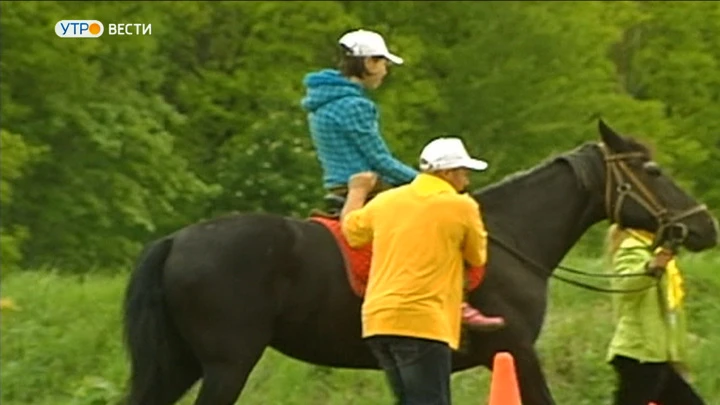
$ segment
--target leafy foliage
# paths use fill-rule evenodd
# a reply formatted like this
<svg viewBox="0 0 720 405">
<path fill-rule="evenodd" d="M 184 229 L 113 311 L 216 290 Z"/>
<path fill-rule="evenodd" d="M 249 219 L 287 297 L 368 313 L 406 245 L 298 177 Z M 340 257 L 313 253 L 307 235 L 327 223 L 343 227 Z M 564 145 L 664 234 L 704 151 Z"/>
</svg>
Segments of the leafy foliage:
<svg viewBox="0 0 720 405">
<path fill-rule="evenodd" d="M 0 161 L 0 209 L 3 213 L 3 217 L 13 198 L 13 184 L 22 178 L 29 166 L 39 158 L 46 149 L 29 145 L 25 143 L 22 137 L 4 130 L 0 130 L 0 141 L 3 157 Z M 0 224 L 0 254 L 4 268 L 2 274 L 4 275 L 19 263 L 22 257 L 21 246 L 29 237 L 27 228 L 21 225 L 16 225 L 9 227 Z"/>
<path fill-rule="evenodd" d="M 534 164 L 547 155 L 595 138 L 594 120 L 601 116 L 621 131 L 646 138 L 658 147 L 660 161 L 686 186 L 718 212 L 720 193 L 716 179 L 720 172 L 720 60 L 720 2 L 524 2 L 369 2 L 99 2 L 4 2 L 0 22 L 5 37 L 0 52 L 0 113 L 2 117 L 2 253 L 4 262 L 78 269 L 128 265 L 146 241 L 198 220 L 230 211 L 269 211 L 303 217 L 322 195 L 319 165 L 310 144 L 304 113 L 299 107 L 306 72 L 335 65 L 336 40 L 345 30 L 362 27 L 385 33 L 391 48 L 406 59 L 405 65 L 393 67 L 385 85 L 372 95 L 380 104 L 382 131 L 395 155 L 413 165 L 421 146 L 432 137 L 450 133 L 465 137 L 471 151 L 491 161 L 491 170 L 476 177 L 477 187 Z M 104 36 L 94 40 L 61 39 L 51 33 L 57 20 L 71 17 L 153 24 L 152 36 Z"/>
</svg>

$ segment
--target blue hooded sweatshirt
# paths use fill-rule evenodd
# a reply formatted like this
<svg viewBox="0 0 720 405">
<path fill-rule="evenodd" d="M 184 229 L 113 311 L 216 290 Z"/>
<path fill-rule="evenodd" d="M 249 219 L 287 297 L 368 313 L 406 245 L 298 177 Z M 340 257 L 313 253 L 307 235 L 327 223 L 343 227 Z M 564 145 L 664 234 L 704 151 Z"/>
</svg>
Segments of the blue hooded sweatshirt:
<svg viewBox="0 0 720 405">
<path fill-rule="evenodd" d="M 351 81 L 336 70 L 326 69 L 306 75 L 304 82 L 308 92 L 301 102 L 302 107 L 308 112 L 308 120 L 311 137 L 324 173 L 323 182 L 326 189 L 346 185 L 353 174 L 365 171 L 375 171 L 382 181 L 394 186 L 410 183 L 418 172 L 393 157 L 379 131 L 379 115 L 373 101 L 366 96 L 364 89 L 360 84 Z"/>
</svg>

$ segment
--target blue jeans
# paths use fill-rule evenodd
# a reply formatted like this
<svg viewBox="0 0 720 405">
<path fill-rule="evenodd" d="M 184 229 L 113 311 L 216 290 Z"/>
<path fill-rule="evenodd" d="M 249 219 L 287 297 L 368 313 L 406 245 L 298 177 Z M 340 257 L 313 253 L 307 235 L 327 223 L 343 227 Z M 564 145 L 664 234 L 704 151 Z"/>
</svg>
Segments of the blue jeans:
<svg viewBox="0 0 720 405">
<path fill-rule="evenodd" d="M 395 405 L 451 405 L 450 381 L 451 369 L 451 349 L 446 343 L 432 340 L 401 336 L 373 336 L 365 340 L 385 373 L 396 400 Z"/>
</svg>

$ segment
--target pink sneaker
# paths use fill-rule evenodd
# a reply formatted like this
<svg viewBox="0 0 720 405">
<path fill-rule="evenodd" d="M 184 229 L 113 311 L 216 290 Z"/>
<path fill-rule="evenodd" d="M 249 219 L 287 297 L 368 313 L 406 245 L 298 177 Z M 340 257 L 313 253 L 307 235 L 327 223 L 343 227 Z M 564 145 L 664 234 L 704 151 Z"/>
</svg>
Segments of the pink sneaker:
<svg viewBox="0 0 720 405">
<path fill-rule="evenodd" d="M 500 329 L 505 326 L 505 320 L 501 317 L 488 317 L 484 315 L 478 310 L 469 305 L 465 301 L 462 305 L 462 319 L 463 325 L 475 330 L 482 331 L 492 331 Z"/>
</svg>

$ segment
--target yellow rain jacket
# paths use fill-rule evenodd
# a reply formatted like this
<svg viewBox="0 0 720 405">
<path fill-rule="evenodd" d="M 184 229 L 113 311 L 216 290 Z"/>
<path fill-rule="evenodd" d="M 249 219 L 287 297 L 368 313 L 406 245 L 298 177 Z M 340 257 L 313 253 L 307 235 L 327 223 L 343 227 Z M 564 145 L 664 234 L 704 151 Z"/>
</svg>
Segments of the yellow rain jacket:
<svg viewBox="0 0 720 405">
<path fill-rule="evenodd" d="M 684 293 L 682 276 L 674 259 L 668 263 L 666 271 L 659 280 L 653 277 L 629 277 L 613 279 L 612 286 L 618 289 L 636 289 L 644 287 L 650 287 L 640 292 L 616 294 L 612 297 L 616 322 L 616 328 L 608 352 L 608 360 L 617 355 L 627 356 L 641 361 L 654 362 L 681 362 L 685 360 L 686 352 L 686 321 L 683 309 Z M 642 231 L 632 231 L 631 236 L 622 241 L 612 260 L 612 270 L 617 274 L 627 274 L 645 271 L 645 265 L 653 257 L 649 247 L 652 242 L 652 235 Z"/>
</svg>

